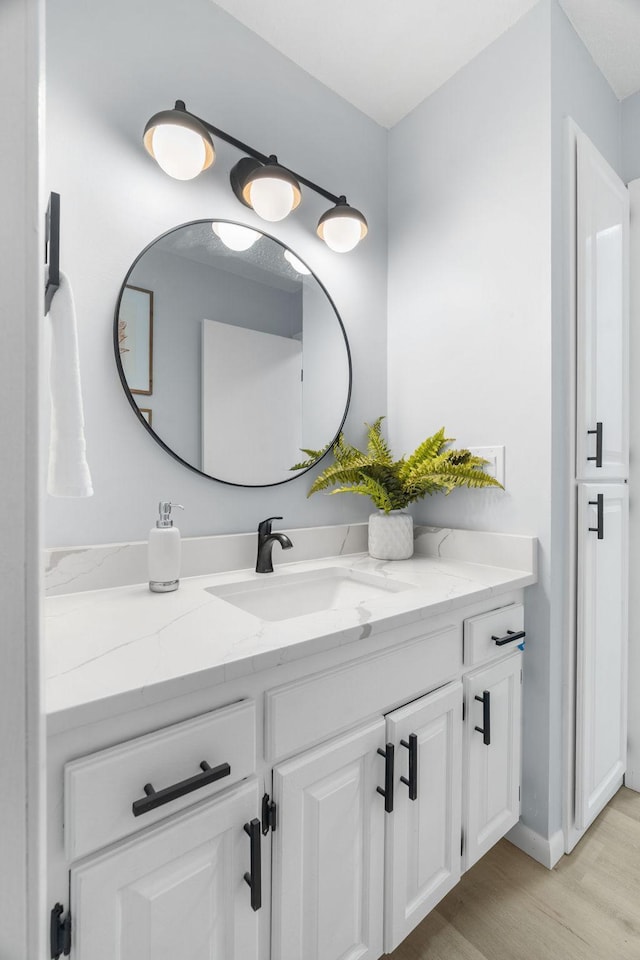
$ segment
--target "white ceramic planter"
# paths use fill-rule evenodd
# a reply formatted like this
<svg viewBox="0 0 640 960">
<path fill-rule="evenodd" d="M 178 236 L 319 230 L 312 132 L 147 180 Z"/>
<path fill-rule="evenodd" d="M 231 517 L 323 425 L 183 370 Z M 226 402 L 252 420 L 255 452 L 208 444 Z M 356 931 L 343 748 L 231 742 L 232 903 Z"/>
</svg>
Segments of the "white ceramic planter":
<svg viewBox="0 0 640 960">
<path fill-rule="evenodd" d="M 400 509 L 386 514 L 382 511 L 370 514 L 368 524 L 368 535 L 369 555 L 374 558 L 385 560 L 398 560 L 411 558 L 414 551 L 413 528 L 413 517 Z"/>
</svg>

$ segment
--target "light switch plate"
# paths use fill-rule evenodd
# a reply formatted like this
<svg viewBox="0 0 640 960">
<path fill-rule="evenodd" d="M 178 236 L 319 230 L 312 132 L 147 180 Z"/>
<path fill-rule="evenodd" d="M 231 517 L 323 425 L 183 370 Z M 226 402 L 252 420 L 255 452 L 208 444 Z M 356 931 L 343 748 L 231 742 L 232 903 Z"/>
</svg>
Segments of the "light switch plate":
<svg viewBox="0 0 640 960">
<path fill-rule="evenodd" d="M 495 478 L 504 486 L 505 484 L 505 445 L 494 446 L 472 447 L 468 448 L 473 455 L 480 457 L 488 461 L 487 465 L 484 467 L 484 471 Z"/>
</svg>

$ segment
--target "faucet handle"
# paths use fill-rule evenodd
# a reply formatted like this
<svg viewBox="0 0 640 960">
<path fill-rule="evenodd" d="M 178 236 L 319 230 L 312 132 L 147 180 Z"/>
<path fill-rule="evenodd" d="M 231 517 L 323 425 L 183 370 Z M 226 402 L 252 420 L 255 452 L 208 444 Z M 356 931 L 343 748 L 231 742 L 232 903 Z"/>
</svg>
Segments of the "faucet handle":
<svg viewBox="0 0 640 960">
<path fill-rule="evenodd" d="M 281 520 L 284 518 L 281 516 L 275 516 L 266 519 L 260 522 L 258 526 L 258 534 L 264 536 L 269 535 L 272 531 L 271 525 L 273 520 Z"/>
</svg>

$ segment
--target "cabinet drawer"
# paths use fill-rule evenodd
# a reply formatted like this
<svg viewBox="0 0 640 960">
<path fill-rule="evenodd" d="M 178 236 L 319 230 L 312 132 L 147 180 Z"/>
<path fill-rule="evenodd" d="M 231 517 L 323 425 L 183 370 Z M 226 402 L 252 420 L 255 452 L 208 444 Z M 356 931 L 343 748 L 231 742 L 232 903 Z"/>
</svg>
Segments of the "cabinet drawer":
<svg viewBox="0 0 640 960">
<path fill-rule="evenodd" d="M 152 824 L 249 776 L 256 770 L 256 727 L 254 701 L 242 701 L 203 716 L 177 724 L 66 764 L 64 773 L 65 849 L 68 860 L 74 860 Z M 133 815 L 133 803 L 146 797 L 145 785 L 150 785 L 160 795 L 136 807 L 138 815 Z M 175 785 L 174 792 L 166 789 Z"/>
<path fill-rule="evenodd" d="M 266 696 L 266 751 L 268 759 L 272 761 L 291 755 L 306 747 L 320 742 L 349 727 L 442 685 L 457 676 L 461 668 L 460 625 L 448 626 L 437 632 L 409 641 L 378 654 L 348 663 L 336 669 L 317 674 L 305 681 L 292 683 L 268 692 Z"/>
<path fill-rule="evenodd" d="M 464 666 L 473 666 L 503 656 L 514 651 L 524 638 L 515 636 L 524 630 L 524 612 L 522 603 L 514 603 L 487 613 L 469 618 L 464 621 Z M 513 640 L 506 640 L 510 631 L 515 635 Z M 497 645 L 495 638 L 507 641 Z"/>
</svg>

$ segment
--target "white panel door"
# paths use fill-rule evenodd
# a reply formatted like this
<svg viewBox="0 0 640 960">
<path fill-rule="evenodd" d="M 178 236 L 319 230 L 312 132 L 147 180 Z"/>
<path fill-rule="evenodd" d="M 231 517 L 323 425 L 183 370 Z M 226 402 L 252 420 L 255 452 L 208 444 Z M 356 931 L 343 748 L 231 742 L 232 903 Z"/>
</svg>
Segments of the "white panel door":
<svg viewBox="0 0 640 960">
<path fill-rule="evenodd" d="M 522 654 L 508 657 L 488 668 L 473 673 L 464 678 L 465 695 L 464 780 L 465 778 L 463 829 L 464 841 L 463 864 L 466 870 L 482 856 L 518 822 L 520 813 L 521 692 L 522 672 Z"/>
<path fill-rule="evenodd" d="M 626 765 L 627 692 L 628 602 L 628 488 L 625 483 L 613 484 L 581 484 L 578 493 L 577 682 L 576 715 L 576 776 L 575 817 L 577 829 L 585 829 L 603 808 L 621 784 Z"/>
<path fill-rule="evenodd" d="M 385 784 L 385 760 L 376 752 L 384 747 L 385 722 L 381 719 L 280 765 L 274 771 L 274 797 L 278 805 L 278 825 L 273 837 L 274 859 L 272 913 L 273 931 L 272 956 L 278 960 L 376 960 L 383 952 L 383 903 L 384 825 L 384 800 L 375 789 Z"/>
<path fill-rule="evenodd" d="M 628 288 L 629 198 L 625 185 L 599 154 L 587 138 L 577 134 L 577 324 L 576 475 L 578 479 L 592 480 L 623 479 L 628 476 L 628 414 L 629 380 L 628 357 Z"/>
<path fill-rule="evenodd" d="M 254 960 L 259 957 L 260 925 L 269 908 L 253 911 L 250 902 L 251 892 L 243 876 L 250 871 L 250 840 L 243 826 L 259 815 L 258 782 L 252 780 L 217 799 L 205 803 L 88 862 L 71 870 L 71 898 L 74 921 L 74 960 Z M 268 864 L 262 864 L 263 878 L 268 876 Z"/>
<path fill-rule="evenodd" d="M 252 485 L 281 482 L 292 465 L 299 462 L 302 443 L 302 345 L 299 340 L 204 319 L 202 325 L 202 471 L 221 480 Z"/>
<path fill-rule="evenodd" d="M 462 729 L 462 684 L 458 682 L 447 686 L 387 715 L 387 740 L 395 745 L 395 790 L 393 815 L 387 818 L 386 832 L 385 919 L 385 951 L 390 954 L 396 947 L 458 881 L 460 876 Z"/>
</svg>

